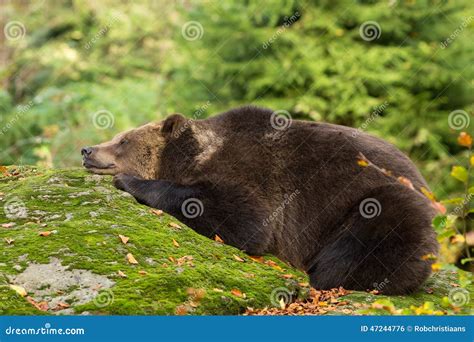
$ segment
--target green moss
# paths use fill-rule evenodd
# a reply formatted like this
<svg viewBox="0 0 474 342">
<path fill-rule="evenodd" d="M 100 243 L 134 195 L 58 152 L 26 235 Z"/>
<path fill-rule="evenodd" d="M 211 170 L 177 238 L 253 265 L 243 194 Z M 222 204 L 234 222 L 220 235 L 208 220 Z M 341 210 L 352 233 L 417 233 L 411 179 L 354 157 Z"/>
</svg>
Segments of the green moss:
<svg viewBox="0 0 474 342">
<path fill-rule="evenodd" d="M 167 214 L 156 216 L 146 207 L 138 204 L 128 194 L 115 190 L 111 184 L 111 177 L 91 175 L 79 169 L 46 170 L 22 167 L 18 175 L 0 178 L 0 206 L 8 208 L 8 203 L 18 203 L 26 209 L 25 217 L 12 217 L 7 210 L 0 210 L 0 224 L 14 222 L 12 227 L 0 227 L 2 250 L 0 254 L 0 314 L 35 314 L 42 313 L 7 286 L 13 277 L 23 272 L 28 265 L 49 263 L 53 256 L 70 269 L 87 270 L 112 280 L 115 284 L 109 289 L 94 288 L 97 297 L 79 305 L 73 300 L 67 300 L 73 310 L 67 313 L 81 313 L 130 315 L 135 314 L 174 314 L 177 308 L 185 308 L 184 312 L 191 314 L 240 314 L 248 307 L 258 308 L 272 305 L 272 290 L 283 287 L 295 293 L 304 294 L 306 289 L 297 284 L 308 281 L 305 275 L 272 257 L 264 257 L 276 262 L 283 270 L 256 262 L 235 248 L 207 239 L 181 224 L 181 229 L 172 228 L 169 223 L 178 221 Z M 456 274 L 439 273 L 424 286 L 433 290 L 432 295 L 423 291 L 408 297 L 390 297 L 396 306 L 422 305 L 426 301 L 434 301 L 438 306 L 456 281 Z M 382 297 L 358 292 L 345 297 L 348 303 L 335 313 L 359 307 L 356 303 L 368 304 Z M 130 264 L 125 256 L 131 252 L 138 262 L 137 266 Z M 67 288 L 64 292 L 70 293 L 81 289 L 80 285 Z M 119 234 L 129 237 L 129 243 L 123 244 L 119 238 Z M 196 298 L 190 289 L 200 290 L 203 295 Z M 48 236 L 39 236 L 42 231 L 53 232 Z M 10 244 L 3 242 L 6 238 L 15 240 Z M 283 274 L 292 274 L 292 279 L 286 279 Z M 243 295 L 239 297 L 233 289 L 239 290 Z M 236 261 L 235 256 L 242 258 L 245 262 Z M 173 244 L 173 239 L 179 243 L 179 248 Z M 33 292 L 28 294 L 40 301 Z M 50 293 L 48 299 L 54 298 L 55 293 Z M 119 276 L 119 270 L 127 276 Z M 46 285 L 43 290 L 49 290 Z"/>
</svg>

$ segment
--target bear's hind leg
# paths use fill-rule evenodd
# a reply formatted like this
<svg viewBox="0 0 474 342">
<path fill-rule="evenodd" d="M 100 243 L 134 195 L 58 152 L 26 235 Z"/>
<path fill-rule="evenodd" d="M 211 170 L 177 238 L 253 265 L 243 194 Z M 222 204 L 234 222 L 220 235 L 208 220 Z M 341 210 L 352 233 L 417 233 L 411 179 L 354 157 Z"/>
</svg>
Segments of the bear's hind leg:
<svg viewBox="0 0 474 342">
<path fill-rule="evenodd" d="M 423 259 L 424 255 L 437 253 L 437 245 L 434 232 L 431 226 L 431 220 L 434 214 L 427 200 L 421 195 L 402 185 L 394 184 L 378 188 L 363 198 L 351 211 L 346 217 L 338 235 L 334 239 L 332 243 L 328 245 L 319 253 L 309 269 L 311 283 L 315 288 L 326 289 L 342 286 L 347 289 L 362 290 L 375 289 L 386 294 L 401 294 L 413 292 L 424 282 L 431 272 L 431 262 Z M 367 210 L 364 206 L 372 205 L 374 211 Z"/>
</svg>

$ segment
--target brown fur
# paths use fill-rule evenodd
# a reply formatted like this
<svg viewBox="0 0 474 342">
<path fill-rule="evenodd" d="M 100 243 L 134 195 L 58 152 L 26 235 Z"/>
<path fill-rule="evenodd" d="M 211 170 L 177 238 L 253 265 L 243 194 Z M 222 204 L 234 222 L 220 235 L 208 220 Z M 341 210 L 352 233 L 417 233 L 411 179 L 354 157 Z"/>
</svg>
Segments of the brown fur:
<svg viewBox="0 0 474 342">
<path fill-rule="evenodd" d="M 176 114 L 160 123 L 150 124 L 119 135 L 110 142 L 95 146 L 85 160 L 85 164 L 116 165 L 111 169 L 90 169 L 94 172 L 116 174 L 115 183 L 117 187 L 131 193 L 139 202 L 167 211 L 200 233 L 212 238 L 217 234 L 227 243 L 253 254 L 271 253 L 310 273 L 311 285 L 321 288 L 344 286 L 348 288 L 365 290 L 385 281 L 383 293 L 407 293 L 415 290 L 430 275 L 430 262 L 422 259 L 424 255 L 437 252 L 437 245 L 431 221 L 435 213 L 429 202 L 419 191 L 409 189 L 395 180 L 399 175 L 410 179 L 418 190 L 428 185 L 411 161 L 391 144 L 351 128 L 329 124 L 294 120 L 288 129 L 278 130 L 271 125 L 272 111 L 253 107 L 242 107 L 205 120 L 192 121 Z M 202 215 L 191 219 L 182 213 L 182 205 L 189 198 L 200 199 L 204 209 Z M 367 199 L 376 199 L 382 208 L 378 216 L 369 219 L 361 215 L 360 205 Z M 357 157 L 360 152 L 377 165 L 393 172 L 394 179 L 372 168 L 362 168 L 357 163 Z M 129 140 L 126 149 L 119 144 L 122 137 Z"/>
</svg>

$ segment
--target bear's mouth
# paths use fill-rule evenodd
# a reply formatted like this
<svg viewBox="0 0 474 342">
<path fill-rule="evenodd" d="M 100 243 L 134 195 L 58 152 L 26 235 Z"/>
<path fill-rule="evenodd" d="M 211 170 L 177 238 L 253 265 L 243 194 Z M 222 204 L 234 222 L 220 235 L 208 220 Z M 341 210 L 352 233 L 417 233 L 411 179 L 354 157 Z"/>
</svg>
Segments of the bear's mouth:
<svg viewBox="0 0 474 342">
<path fill-rule="evenodd" d="M 89 162 L 91 161 L 85 160 L 83 161 L 83 165 L 86 169 L 93 170 L 107 170 L 116 168 L 116 165 L 112 163 L 112 164 L 103 165 L 99 165 Z"/>
</svg>

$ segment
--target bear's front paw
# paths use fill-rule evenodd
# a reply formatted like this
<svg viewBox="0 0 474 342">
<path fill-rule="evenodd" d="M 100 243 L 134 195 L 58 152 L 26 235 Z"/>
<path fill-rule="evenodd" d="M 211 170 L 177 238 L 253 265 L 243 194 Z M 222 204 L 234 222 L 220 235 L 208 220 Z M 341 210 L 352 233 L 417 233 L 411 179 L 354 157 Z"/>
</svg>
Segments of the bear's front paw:
<svg viewBox="0 0 474 342">
<path fill-rule="evenodd" d="M 118 173 L 120 174 L 115 175 L 113 179 L 113 183 L 116 188 L 120 190 L 127 191 L 130 187 L 131 182 L 133 181 L 134 177 L 123 173 Z"/>
</svg>

